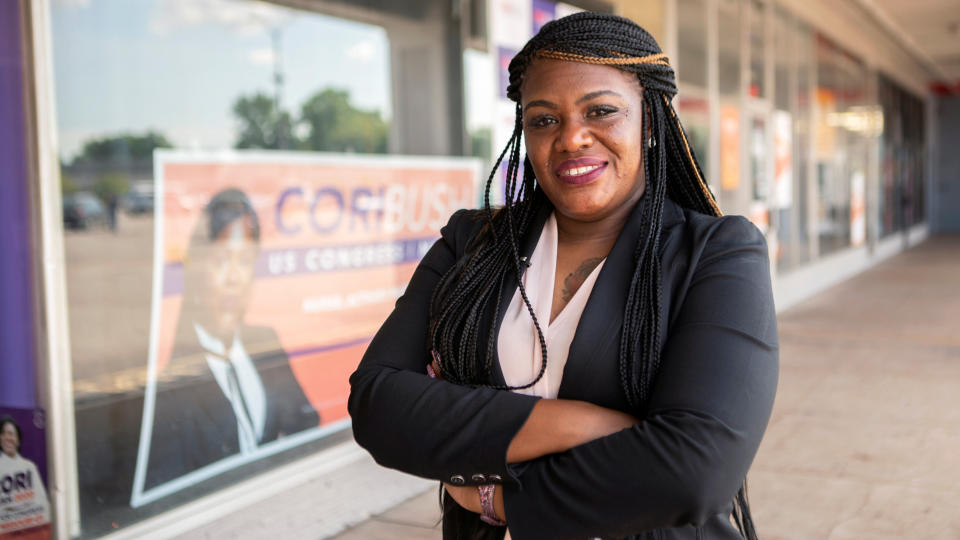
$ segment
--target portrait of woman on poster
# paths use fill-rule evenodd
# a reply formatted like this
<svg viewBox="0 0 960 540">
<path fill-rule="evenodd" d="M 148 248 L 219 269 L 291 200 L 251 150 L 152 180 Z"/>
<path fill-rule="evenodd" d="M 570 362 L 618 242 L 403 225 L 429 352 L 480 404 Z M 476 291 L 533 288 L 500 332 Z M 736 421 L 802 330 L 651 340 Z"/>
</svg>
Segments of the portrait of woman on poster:
<svg viewBox="0 0 960 540">
<path fill-rule="evenodd" d="M 382 465 L 443 482 L 443 538 L 583 539 L 590 538 L 722 539 L 757 538 L 746 491 L 746 476 L 769 420 L 778 378 L 778 342 L 766 244 L 762 233 L 742 216 L 721 216 L 671 102 L 677 90 L 673 68 L 652 37 L 633 22 L 617 16 L 582 12 L 546 24 L 510 62 L 508 97 L 516 102 L 516 129 L 488 179 L 486 208 L 454 213 L 352 375 L 349 405 L 356 440 Z M 498 165 L 508 167 L 505 206 L 491 209 L 489 195 Z M 522 176 L 518 173 L 523 142 L 526 152 Z"/>
<path fill-rule="evenodd" d="M 240 190 L 231 188 L 217 192 L 206 205 L 193 230 L 184 264 L 183 299 L 169 365 L 158 378 L 145 484 L 149 488 L 177 478 L 225 458 L 239 454 L 253 458 L 261 446 L 284 436 L 320 425 L 318 415 L 306 397 L 290 366 L 289 359 L 273 328 L 245 323 L 245 317 L 254 282 L 255 263 L 260 252 L 260 223 L 248 196 Z"/>
<path fill-rule="evenodd" d="M 23 435 L 20 427 L 11 416 L 3 416 L 0 420 L 0 539 L 45 540 L 51 539 L 49 502 L 42 478 L 34 462 L 21 456 Z"/>
</svg>

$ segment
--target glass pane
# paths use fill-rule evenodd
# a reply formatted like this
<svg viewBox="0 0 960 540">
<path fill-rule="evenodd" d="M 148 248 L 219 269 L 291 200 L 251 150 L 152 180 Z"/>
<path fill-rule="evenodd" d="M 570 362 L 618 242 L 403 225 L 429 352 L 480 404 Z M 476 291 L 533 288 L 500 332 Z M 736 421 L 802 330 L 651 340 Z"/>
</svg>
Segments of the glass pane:
<svg viewBox="0 0 960 540">
<path fill-rule="evenodd" d="M 811 225 L 809 200 L 810 188 L 809 182 L 811 139 L 811 110 L 813 94 L 812 78 L 814 74 L 814 55 L 812 35 L 810 29 L 801 24 L 796 27 L 797 88 L 794 109 L 796 113 L 794 125 L 795 148 L 797 159 L 793 160 L 795 173 L 795 185 L 794 190 L 796 211 L 794 215 L 795 226 L 792 230 L 792 237 L 790 253 L 791 265 L 807 262 L 811 257 L 810 225 Z"/>
<path fill-rule="evenodd" d="M 771 203 L 774 211 L 772 218 L 777 231 L 777 270 L 781 272 L 788 270 L 795 264 L 794 259 L 797 213 L 796 209 L 795 184 L 797 180 L 794 162 L 798 159 L 793 138 L 795 113 L 791 105 L 790 97 L 795 90 L 795 68 L 793 43 L 795 34 L 791 18 L 783 11 L 778 8 L 775 12 L 774 44 L 775 48 L 775 88 L 774 111 L 771 118 L 771 128 L 773 139 L 773 152 L 774 166 L 773 191 Z"/>
<path fill-rule="evenodd" d="M 748 215 L 749 211 L 749 191 L 741 186 L 741 161 L 740 154 L 741 144 L 740 75 L 741 71 L 740 46 L 741 27 L 740 23 L 741 5 L 740 0 L 719 0 L 718 5 L 718 19 L 719 43 L 718 58 L 719 70 L 718 74 L 720 133 L 720 181 L 719 202 L 722 210 L 727 213 Z"/>
<path fill-rule="evenodd" d="M 719 91 L 722 96 L 738 98 L 740 87 L 740 27 L 741 5 L 740 0 L 718 0 L 719 58 Z"/>
<path fill-rule="evenodd" d="M 849 156 L 846 146 L 845 132 L 841 128 L 838 120 L 844 105 L 842 93 L 844 85 L 840 54 L 836 47 L 824 37 L 818 35 L 816 44 L 817 76 L 817 99 L 816 154 L 816 177 L 819 196 L 817 216 L 820 256 L 850 246 L 850 184 L 846 172 Z"/>
<path fill-rule="evenodd" d="M 923 179 L 925 163 L 923 149 L 925 134 L 925 108 L 922 100 L 914 96 L 887 77 L 880 75 L 878 82 L 879 105 L 882 116 L 879 127 L 882 131 L 880 150 L 881 164 L 879 203 L 881 213 L 880 236 L 887 236 L 924 220 L 925 196 Z"/>
<path fill-rule="evenodd" d="M 749 219 L 766 234 L 770 228 L 769 193 L 771 184 L 767 169 L 767 161 L 770 157 L 767 141 L 767 120 L 763 115 L 757 114 L 751 118 L 749 128 L 749 182 L 750 186 L 749 195 Z"/>
<path fill-rule="evenodd" d="M 685 83 L 705 90 L 707 86 L 707 33 L 706 4 L 705 0 L 677 0 L 678 37 L 679 55 L 678 61 L 679 69 L 678 77 L 681 83 Z"/>
<path fill-rule="evenodd" d="M 709 148 L 710 118 L 709 103 L 704 93 L 697 92 L 693 89 L 682 88 L 674 102 L 675 107 L 683 125 L 692 148 L 705 174 L 709 171 Z"/>
<path fill-rule="evenodd" d="M 64 198 L 65 247 L 82 529 L 85 537 L 99 537 L 351 436 L 346 412 L 347 378 L 440 226 L 455 208 L 476 205 L 475 164 L 450 165 L 454 158 L 417 158 L 418 176 L 382 157 L 388 150 L 396 96 L 390 77 L 391 42 L 385 28 L 255 1 L 183 3 L 163 0 L 52 2 L 52 37 Z"/>
<path fill-rule="evenodd" d="M 750 0 L 749 37 L 750 49 L 750 80 L 748 88 L 748 96 L 756 98 L 763 98 L 767 97 L 765 85 L 765 66 L 764 62 L 765 48 L 765 16 L 766 4 L 756 0 Z"/>
</svg>

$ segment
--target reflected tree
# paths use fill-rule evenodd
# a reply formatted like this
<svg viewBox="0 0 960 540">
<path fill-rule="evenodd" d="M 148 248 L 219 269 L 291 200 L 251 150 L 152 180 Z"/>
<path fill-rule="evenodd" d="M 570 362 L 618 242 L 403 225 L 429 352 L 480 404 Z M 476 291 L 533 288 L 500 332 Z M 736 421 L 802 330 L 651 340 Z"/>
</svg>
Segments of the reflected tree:
<svg viewBox="0 0 960 540">
<path fill-rule="evenodd" d="M 358 108 L 351 104 L 348 91 L 328 88 L 318 92 L 306 100 L 300 109 L 300 116 L 294 120 L 291 114 L 275 106 L 275 99 L 264 93 L 242 96 L 234 102 L 233 111 L 239 126 L 235 147 L 239 149 L 294 149 L 339 152 L 386 153 L 389 127 L 377 110 L 369 111 Z"/>
<path fill-rule="evenodd" d="M 85 142 L 79 155 L 72 160 L 72 166 L 79 166 L 88 164 L 109 165 L 115 165 L 148 161 L 152 162 L 153 150 L 157 148 L 171 148 L 173 144 L 162 134 L 151 130 L 141 135 L 129 133 L 99 138 L 91 139 Z"/>
<path fill-rule="evenodd" d="M 349 93 L 344 90 L 327 88 L 312 96 L 302 105 L 300 121 L 304 125 L 306 132 L 304 147 L 311 150 L 345 152 L 382 153 L 387 152 L 388 125 L 381 117 L 378 111 L 367 111 L 356 108 L 350 102 Z"/>
<path fill-rule="evenodd" d="M 80 191 L 93 190 L 104 202 L 109 203 L 126 193 L 133 181 L 143 183 L 151 180 L 153 172 L 153 150 L 159 148 L 171 148 L 172 144 L 166 136 L 161 133 L 151 130 L 143 133 L 125 133 L 88 139 L 83 144 L 81 150 L 69 163 L 61 163 L 61 188 L 64 194 L 74 193 Z"/>
<path fill-rule="evenodd" d="M 268 149 L 297 149 L 300 145 L 293 132 L 293 122 L 291 116 L 288 112 L 278 109 L 273 98 L 264 93 L 257 93 L 250 96 L 242 96 L 236 100 L 233 106 L 233 112 L 239 123 L 239 132 L 236 140 L 235 147 L 241 149 L 261 148 Z"/>
</svg>

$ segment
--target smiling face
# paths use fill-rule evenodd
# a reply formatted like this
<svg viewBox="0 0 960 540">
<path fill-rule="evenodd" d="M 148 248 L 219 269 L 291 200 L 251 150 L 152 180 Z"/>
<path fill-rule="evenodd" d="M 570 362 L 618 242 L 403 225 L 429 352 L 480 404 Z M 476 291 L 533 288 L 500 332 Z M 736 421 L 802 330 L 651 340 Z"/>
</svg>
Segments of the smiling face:
<svg viewBox="0 0 960 540">
<path fill-rule="evenodd" d="M 635 74 L 608 66 L 539 58 L 527 68 L 521 90 L 523 113 L 523 129 L 527 152 L 539 184 L 554 205 L 559 218 L 580 222 L 596 222 L 612 219 L 623 221 L 644 192 L 642 117 L 643 107 L 642 90 Z"/>
<path fill-rule="evenodd" d="M 12 422 L 4 422 L 0 431 L 0 448 L 4 454 L 6 454 L 11 457 L 15 457 L 17 453 L 20 443 L 20 439 L 16 428 Z"/>
</svg>

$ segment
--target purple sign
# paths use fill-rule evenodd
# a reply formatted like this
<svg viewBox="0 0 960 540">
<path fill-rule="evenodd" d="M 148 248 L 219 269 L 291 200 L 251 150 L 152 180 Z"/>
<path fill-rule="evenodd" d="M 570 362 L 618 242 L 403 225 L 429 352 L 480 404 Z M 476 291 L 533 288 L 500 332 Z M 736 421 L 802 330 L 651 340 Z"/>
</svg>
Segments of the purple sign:
<svg viewBox="0 0 960 540">
<path fill-rule="evenodd" d="M 33 305 L 31 278 L 30 222 L 27 189 L 29 185 L 24 114 L 22 44 L 20 8 L 21 2 L 0 2 L 0 165 L 0 247 L 0 357 L 0 406 L 33 408 L 37 403 L 34 362 Z"/>
<path fill-rule="evenodd" d="M 548 22 L 556 18 L 556 5 L 554 2 L 547 0 L 533 0 L 532 25 L 532 31 L 535 36 L 543 26 Z"/>
<path fill-rule="evenodd" d="M 517 50 L 500 46 L 498 50 L 499 94 L 501 97 L 505 97 L 507 88 L 509 84 L 509 64 L 518 51 Z"/>
</svg>

